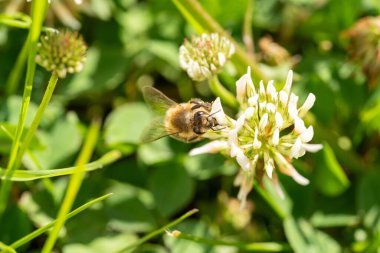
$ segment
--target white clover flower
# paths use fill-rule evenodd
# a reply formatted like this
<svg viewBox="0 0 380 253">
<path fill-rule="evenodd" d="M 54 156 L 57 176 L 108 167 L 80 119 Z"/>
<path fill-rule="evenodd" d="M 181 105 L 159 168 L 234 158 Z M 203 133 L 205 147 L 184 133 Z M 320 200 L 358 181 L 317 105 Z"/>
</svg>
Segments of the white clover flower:
<svg viewBox="0 0 380 253">
<path fill-rule="evenodd" d="M 322 144 L 309 144 L 313 137 L 314 131 L 312 126 L 306 127 L 302 117 L 308 112 L 315 102 L 315 96 L 310 93 L 302 107 L 297 107 L 299 97 L 291 92 L 292 78 L 293 74 L 290 69 L 285 85 L 282 90 L 277 91 L 271 80 L 265 88 L 264 82 L 260 82 L 258 91 L 254 86 L 250 74 L 249 66 L 248 71 L 236 83 L 236 93 L 240 108 L 237 120 L 232 119 L 223 113 L 219 97 L 213 104 L 213 116 L 223 128 L 212 135 L 205 136 L 216 140 L 191 151 L 190 154 L 223 152 L 236 160 L 242 170 L 235 182 L 240 187 L 239 198 L 244 206 L 247 195 L 252 188 L 254 175 L 258 175 L 257 170 L 264 172 L 273 183 L 279 195 L 283 197 L 284 195 L 278 184 L 277 170 L 292 177 L 298 184 L 305 185 L 310 182 L 295 170 L 291 163 L 291 159 L 297 159 L 307 152 L 317 152 L 322 148 Z"/>
<path fill-rule="evenodd" d="M 194 81 L 202 81 L 211 78 L 221 70 L 226 62 L 233 54 L 235 50 L 234 46 L 227 38 L 216 33 L 208 34 L 205 33 L 200 36 L 192 38 L 190 42 L 186 40 L 179 50 L 179 59 L 180 65 Z"/>
</svg>

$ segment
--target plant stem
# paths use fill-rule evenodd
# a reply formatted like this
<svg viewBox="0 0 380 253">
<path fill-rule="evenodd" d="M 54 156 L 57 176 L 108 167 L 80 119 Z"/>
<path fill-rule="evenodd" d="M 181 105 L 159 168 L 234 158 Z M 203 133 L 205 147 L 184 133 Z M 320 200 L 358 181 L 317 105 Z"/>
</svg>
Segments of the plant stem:
<svg viewBox="0 0 380 253">
<path fill-rule="evenodd" d="M 221 98 L 221 100 L 230 106 L 234 108 L 237 108 L 238 106 L 237 100 L 236 100 L 235 96 L 222 85 L 216 75 L 215 74 L 213 78 L 208 80 L 209 86 L 214 95 L 215 95 Z"/>
<path fill-rule="evenodd" d="M 20 247 L 30 241 L 49 230 L 52 227 L 56 224 L 57 220 L 54 220 L 48 224 L 35 230 L 29 234 L 21 238 L 10 245 L 8 246 L 11 248 L 15 249 Z M 90 207 L 90 206 L 103 200 L 109 197 L 113 193 L 108 193 L 110 194 L 107 194 L 92 200 L 86 203 L 69 213 L 65 216 L 65 220 L 67 220 Z"/>
<path fill-rule="evenodd" d="M 1 187 L 0 192 L 0 220 L 6 208 L 9 196 L 9 193 L 12 183 L 9 179 L 12 177 L 13 172 L 16 168 L 14 166 L 20 145 L 20 142 L 25 124 L 26 118 L 31 96 L 33 86 L 33 82 L 35 71 L 36 61 L 35 63 L 36 47 L 40 34 L 43 20 L 44 20 L 47 4 L 47 0 L 34 0 L 32 3 L 32 22 L 29 33 L 28 38 L 28 47 L 29 51 L 27 69 L 26 77 L 23 96 L 22 104 L 19 117 L 18 124 L 16 130 L 15 139 L 12 143 L 9 160 L 7 166 L 5 174 L 5 178 Z"/>
<path fill-rule="evenodd" d="M 28 55 L 28 51 L 29 45 L 27 41 L 24 44 L 21 51 L 18 56 L 15 65 L 12 70 L 6 83 L 6 95 L 9 96 L 15 93 L 16 93 L 20 80 L 22 76 L 22 72 L 24 71 L 25 63 Z"/>
<path fill-rule="evenodd" d="M 187 234 L 180 232 L 179 234 L 174 237 L 189 240 L 198 243 L 202 243 L 210 245 L 221 245 L 235 247 L 246 251 L 259 252 L 287 252 L 291 251 L 291 249 L 288 244 L 274 242 L 252 243 L 231 242 L 227 241 L 218 240 L 214 240 Z"/>
<path fill-rule="evenodd" d="M 45 243 L 42 250 L 42 253 L 49 253 L 51 252 L 58 237 L 60 231 L 66 221 L 65 216 L 69 213 L 72 206 L 79 190 L 85 173 L 85 164 L 90 160 L 97 141 L 98 136 L 101 124 L 101 120 L 94 120 L 90 126 L 82 149 L 76 162 L 77 168 L 75 173 L 71 175 L 70 179 L 64 199 L 62 203 L 57 217 L 56 222 Z"/>
<path fill-rule="evenodd" d="M 165 232 L 169 228 L 174 226 L 181 222 L 198 211 L 197 209 L 192 209 L 174 221 L 150 233 L 142 238 L 141 238 L 132 244 L 126 247 L 118 252 L 119 253 L 125 252 L 125 251 L 134 249 L 135 248 L 152 238 L 160 234 Z"/>
<path fill-rule="evenodd" d="M 32 140 L 39 125 L 42 119 L 44 113 L 50 101 L 58 81 L 58 75 L 54 72 L 53 72 L 49 80 L 48 85 L 46 89 L 41 102 L 39 106 L 35 116 L 32 122 L 30 127 L 25 136 L 20 147 L 20 149 L 16 158 L 15 165 L 15 169 L 18 169 L 20 167 L 22 158 L 29 145 Z"/>
</svg>

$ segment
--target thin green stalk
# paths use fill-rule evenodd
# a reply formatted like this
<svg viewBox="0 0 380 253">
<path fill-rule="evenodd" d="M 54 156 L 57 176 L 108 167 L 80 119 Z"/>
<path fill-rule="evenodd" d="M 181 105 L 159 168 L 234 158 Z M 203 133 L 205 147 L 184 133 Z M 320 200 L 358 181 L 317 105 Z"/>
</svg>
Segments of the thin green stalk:
<svg viewBox="0 0 380 253">
<path fill-rule="evenodd" d="M 77 168 L 76 172 L 71 175 L 70 179 L 65 196 L 65 197 L 58 213 L 56 224 L 50 233 L 42 249 L 42 253 L 49 253 L 51 252 L 58 237 L 60 231 L 66 221 L 65 216 L 69 213 L 72 206 L 81 186 L 85 173 L 85 164 L 89 161 L 91 157 L 96 144 L 101 124 L 99 120 L 94 120 L 90 126 L 82 149 L 76 162 Z"/>
<path fill-rule="evenodd" d="M 134 249 L 145 242 L 158 235 L 163 233 L 168 229 L 176 225 L 195 213 L 199 211 L 196 209 L 192 209 L 174 221 L 156 230 L 141 238 L 132 244 L 117 252 L 120 253 L 125 252 L 125 251 Z"/>
<path fill-rule="evenodd" d="M 232 59 L 233 62 L 237 69 L 242 73 L 246 73 L 247 66 L 251 66 L 252 72 L 253 81 L 256 82 L 267 79 L 263 73 L 261 72 L 254 59 L 250 58 L 249 56 L 241 46 L 224 30 L 222 26 L 218 23 L 204 10 L 202 6 L 198 1 L 194 0 L 171 0 L 174 4 L 188 21 L 196 30 L 198 33 L 202 33 L 206 31 L 213 32 L 221 34 L 227 38 L 234 43 L 235 47 L 235 54 Z"/>
<path fill-rule="evenodd" d="M 57 220 L 55 220 L 50 223 L 42 227 L 35 230 L 29 234 L 21 238 L 10 245 L 8 246 L 11 248 L 16 249 L 29 242 L 35 238 L 46 232 L 56 224 Z M 67 214 L 63 219 L 67 220 L 71 218 L 81 212 L 85 210 L 94 204 L 99 202 L 109 197 L 113 193 L 108 193 L 110 194 L 107 194 L 92 200 L 86 203 Z"/>
<path fill-rule="evenodd" d="M 247 6 L 244 18 L 243 29 L 243 41 L 245 45 L 247 52 L 247 53 L 252 60 L 255 60 L 255 49 L 253 37 L 252 28 L 253 5 L 253 0 L 248 0 L 247 2 Z"/>
<path fill-rule="evenodd" d="M 209 86 L 214 95 L 220 97 L 223 102 L 234 108 L 237 108 L 238 104 L 236 99 L 234 95 L 223 86 L 220 82 L 217 76 L 215 75 L 213 78 L 208 80 Z"/>
<path fill-rule="evenodd" d="M 58 75 L 54 72 L 53 72 L 49 80 L 48 85 L 46 89 L 41 102 L 39 106 L 35 116 L 28 131 L 27 132 L 22 142 L 22 144 L 16 158 L 15 163 L 15 169 L 18 169 L 20 167 L 22 158 L 29 145 L 32 140 L 39 125 L 42 119 L 44 113 L 50 101 L 55 89 L 56 85 L 58 81 Z"/>
<path fill-rule="evenodd" d="M 6 83 L 6 95 L 9 96 L 15 93 L 16 93 L 21 78 L 24 70 L 25 64 L 28 54 L 28 42 L 26 41 L 23 46 L 21 51 L 19 54 L 14 67 L 13 68 Z"/>
<path fill-rule="evenodd" d="M 278 216 L 282 220 L 284 220 L 285 219 L 287 215 L 285 211 L 281 207 L 269 194 L 269 193 L 263 190 L 259 185 L 255 184 L 254 183 L 254 188 L 256 192 L 258 192 L 265 201 L 269 204 L 272 209 Z"/>
<path fill-rule="evenodd" d="M 7 205 L 10 190 L 12 182 L 8 179 L 12 177 L 13 172 L 15 169 L 15 163 L 19 148 L 23 130 L 25 125 L 26 117 L 30 101 L 33 86 L 33 82 L 35 71 L 36 64 L 35 59 L 36 51 L 36 47 L 40 34 L 43 21 L 45 16 L 47 4 L 47 0 L 34 0 L 32 3 L 32 22 L 29 33 L 28 38 L 28 47 L 29 51 L 27 69 L 26 77 L 23 96 L 22 104 L 17 127 L 16 130 L 15 139 L 12 144 L 10 155 L 5 175 L 6 175 L 5 180 L 3 180 L 0 191 L 0 220 L 5 210 Z"/>
<path fill-rule="evenodd" d="M 0 245 L 1 253 L 17 253 L 12 247 L 5 244 L 1 242 L 0 241 Z"/>
<path fill-rule="evenodd" d="M 220 240 L 214 240 L 196 236 L 180 232 L 174 237 L 189 240 L 197 243 L 201 243 L 211 245 L 220 245 L 229 246 L 241 249 L 246 251 L 257 252 L 290 252 L 291 250 L 290 246 L 288 244 L 282 243 L 273 242 L 253 243 L 232 242 Z"/>
</svg>

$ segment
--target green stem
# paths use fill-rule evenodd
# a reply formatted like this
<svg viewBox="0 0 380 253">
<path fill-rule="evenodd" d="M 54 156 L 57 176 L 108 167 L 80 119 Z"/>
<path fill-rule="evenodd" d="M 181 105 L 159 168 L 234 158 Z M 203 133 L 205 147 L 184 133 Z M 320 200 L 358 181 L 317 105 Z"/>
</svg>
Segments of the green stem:
<svg viewBox="0 0 380 253">
<path fill-rule="evenodd" d="M 25 63 L 28 55 L 28 51 L 29 45 L 27 41 L 24 44 L 22 49 L 17 58 L 15 65 L 12 70 L 6 83 L 6 92 L 7 96 L 9 96 L 15 93 L 16 93 L 20 80 L 22 76 L 22 72 L 24 71 Z"/>
<path fill-rule="evenodd" d="M 134 249 L 145 242 L 154 237 L 160 234 L 165 232 L 168 229 L 176 225 L 195 213 L 199 211 L 196 209 L 192 209 L 174 221 L 150 233 L 142 238 L 141 238 L 132 244 L 117 252 L 120 253 L 125 252 L 125 251 Z"/>
<path fill-rule="evenodd" d="M 214 95 L 215 95 L 221 98 L 221 100 L 230 106 L 234 108 L 237 108 L 238 106 L 237 100 L 236 100 L 235 96 L 222 85 L 219 80 L 217 76 L 215 75 L 213 78 L 208 80 L 209 86 Z"/>
<path fill-rule="evenodd" d="M 227 241 L 217 240 L 213 240 L 184 233 L 180 232 L 179 234 L 174 237 L 189 240 L 197 243 L 201 243 L 211 245 L 221 245 L 235 247 L 246 251 L 257 252 L 287 252 L 291 251 L 291 249 L 288 244 L 272 242 L 254 243 L 229 242 Z"/>
<path fill-rule="evenodd" d="M 82 149 L 77 160 L 76 165 L 78 166 L 76 172 L 71 175 L 68 187 L 66 192 L 65 197 L 58 213 L 56 224 L 50 233 L 42 249 L 42 253 L 49 253 L 51 252 L 58 237 L 60 231 L 66 221 L 65 216 L 69 213 L 72 206 L 81 186 L 85 173 L 85 165 L 90 159 L 94 150 L 97 140 L 101 124 L 99 120 L 94 120 L 90 126 L 89 130 Z"/>
<path fill-rule="evenodd" d="M 287 214 L 281 206 L 272 198 L 268 192 L 262 189 L 259 185 L 255 184 L 254 183 L 254 188 L 256 192 L 258 192 L 261 196 L 278 216 L 282 220 L 284 220 L 286 218 Z"/>
<path fill-rule="evenodd" d="M 251 66 L 252 70 L 252 75 L 254 83 L 257 83 L 261 80 L 265 80 L 267 79 L 263 73 L 261 72 L 254 59 L 252 59 L 238 43 L 224 30 L 222 26 L 218 23 L 204 10 L 202 6 L 198 1 L 194 0 L 171 0 L 174 4 L 188 21 L 196 30 L 198 33 L 202 33 L 206 31 L 213 32 L 221 34 L 227 38 L 234 43 L 235 47 L 235 54 L 232 59 L 232 61 L 240 73 L 246 73 L 247 66 Z"/>
<path fill-rule="evenodd" d="M 21 238 L 10 245 L 11 248 L 16 249 L 29 242 L 47 231 L 55 225 L 57 221 L 55 220 L 48 224 L 35 230 L 31 233 Z M 113 193 L 108 193 L 110 194 L 107 194 L 92 200 L 77 208 L 71 212 L 67 214 L 64 218 L 67 220 L 79 213 L 85 210 L 94 204 L 99 202 L 109 197 Z"/>
<path fill-rule="evenodd" d="M 4 180 L 0 190 L 0 220 L 6 208 L 9 196 L 9 192 L 12 184 L 12 182 L 8 179 L 11 178 L 15 167 L 14 167 L 19 148 L 23 130 L 25 125 L 26 117 L 30 101 L 33 86 L 33 82 L 35 71 L 36 62 L 35 64 L 36 47 L 40 34 L 43 20 L 44 20 L 47 4 L 47 0 L 34 0 L 32 3 L 32 22 L 29 33 L 28 38 L 28 47 L 29 51 L 27 69 L 26 77 L 23 96 L 22 104 L 15 136 L 15 140 L 13 141 L 10 153 L 10 157 L 8 162 Z"/>
<path fill-rule="evenodd" d="M 24 154 L 33 138 L 38 127 L 42 119 L 44 113 L 51 99 L 57 83 L 58 81 L 58 75 L 54 72 L 53 72 L 49 80 L 48 85 L 46 89 L 41 102 L 34 118 L 29 129 L 26 134 L 23 140 L 15 162 L 15 169 L 19 168 L 21 164 L 21 160 Z"/>
</svg>

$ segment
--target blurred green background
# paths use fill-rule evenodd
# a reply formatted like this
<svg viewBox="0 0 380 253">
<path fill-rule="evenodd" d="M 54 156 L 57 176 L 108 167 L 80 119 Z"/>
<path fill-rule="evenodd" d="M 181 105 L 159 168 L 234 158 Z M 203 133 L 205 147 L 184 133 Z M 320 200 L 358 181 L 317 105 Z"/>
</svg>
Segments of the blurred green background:
<svg viewBox="0 0 380 253">
<path fill-rule="evenodd" d="M 315 93 L 316 101 L 306 121 L 314 126 L 315 134 L 313 143 L 324 143 L 324 149 L 316 154 L 309 154 L 294 162 L 296 168 L 312 182 L 307 186 L 299 186 L 290 178 L 280 174 L 280 182 L 287 196 L 284 200 L 278 199 L 268 186 L 263 195 L 256 188 L 250 194 L 247 209 L 241 209 L 236 198 L 238 189 L 232 184 L 239 169 L 234 161 L 217 154 L 190 157 L 187 151 L 203 143 L 185 144 L 169 138 L 164 138 L 152 143 L 140 145 L 139 138 L 144 126 L 150 123 L 151 113 L 142 99 L 141 86 L 153 85 L 178 102 L 198 97 L 210 102 L 215 98 L 205 83 L 193 83 L 178 64 L 178 49 L 185 39 L 196 34 L 172 1 L 102 0 L 84 0 L 82 5 L 76 5 L 70 0 L 52 0 L 44 25 L 51 27 L 77 29 L 82 33 L 89 47 L 84 71 L 59 81 L 53 99 L 44 116 L 37 135 L 38 143 L 29 149 L 35 159 L 26 156 L 22 166 L 31 170 L 36 168 L 36 159 L 42 169 L 52 169 L 72 166 L 79 152 L 84 135 L 94 111 L 102 111 L 104 123 L 94 159 L 113 149 L 122 150 L 123 158 L 105 168 L 87 174 L 75 203 L 79 206 L 89 200 L 109 192 L 114 193 L 111 197 L 67 221 L 56 246 L 59 252 L 117 252 L 142 236 L 168 223 L 192 208 L 198 208 L 199 212 L 176 227 L 179 231 L 209 239 L 238 242 L 242 244 L 254 242 L 278 242 L 290 244 L 293 252 L 380 252 L 380 167 L 379 163 L 380 125 L 380 87 L 377 80 L 371 86 L 360 62 L 349 58 L 349 39 L 343 34 L 362 17 L 380 15 L 380 0 L 252 0 L 251 27 L 258 66 L 268 79 L 275 79 L 278 88 L 285 81 L 287 70 L 292 69 L 296 72 L 293 89 L 303 102 L 309 92 Z M 9 244 L 55 218 L 68 181 L 67 176 L 52 180 L 53 186 L 49 188 L 43 180 L 13 184 L 10 205 L 0 225 L 0 241 Z M 0 121 L 10 127 L 17 125 L 25 77 L 21 75 L 19 85 L 10 87 L 7 82 L 27 35 L 27 30 L 0 25 Z M 201 0 L 202 7 L 237 41 L 243 46 L 244 20 L 249 0 Z M 160 235 L 138 248 L 134 252 L 173 252 L 184 253 L 223 252 L 227 253 L 246 252 L 250 250 L 197 242 Z M 43 68 L 37 67 L 31 105 L 26 126 L 28 127 L 44 92 L 49 76 Z M 0 2 L 2 13 L 13 14 L 16 10 L 29 14 L 30 4 L 22 0 L 4 1 Z M 235 81 L 242 75 L 227 65 L 221 75 L 222 82 L 234 92 Z M 0 167 L 5 167 L 11 144 L 11 140 L 0 130 Z M 38 252 L 47 236 L 40 236 L 16 252 Z M 266 199 L 268 193 L 286 215 L 282 217 L 278 216 Z M 269 51 L 274 47 L 282 53 L 274 61 Z M 266 44 L 261 40 L 269 36 L 275 45 Z M 380 35 L 375 44 L 380 48 Z M 362 44 L 362 50 L 370 46 Z"/>
</svg>

